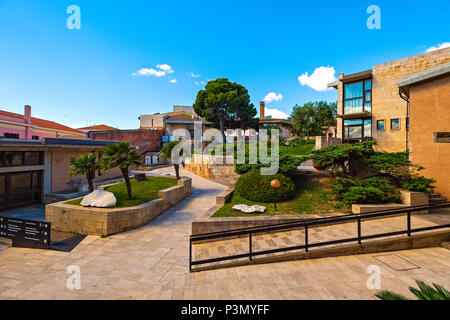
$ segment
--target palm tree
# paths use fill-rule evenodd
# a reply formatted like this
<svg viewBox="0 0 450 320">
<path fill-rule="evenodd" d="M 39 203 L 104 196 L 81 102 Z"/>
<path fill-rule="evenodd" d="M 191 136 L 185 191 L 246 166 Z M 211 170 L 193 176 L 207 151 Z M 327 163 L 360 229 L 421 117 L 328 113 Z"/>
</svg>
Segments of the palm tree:
<svg viewBox="0 0 450 320">
<path fill-rule="evenodd" d="M 165 144 L 160 153 L 160 155 L 163 159 L 168 160 L 172 160 L 172 152 L 173 148 L 181 141 L 172 141 L 174 142 L 169 142 Z M 172 161 L 175 169 L 175 173 L 178 180 L 180 178 L 179 173 L 179 164 Z"/>
<path fill-rule="evenodd" d="M 71 178 L 77 175 L 81 175 L 85 176 L 88 182 L 89 188 L 90 193 L 94 191 L 93 182 L 94 177 L 95 179 L 95 170 L 100 169 L 100 165 L 96 161 L 96 153 L 89 153 L 80 156 L 77 158 L 71 158 L 70 161 L 71 170 L 69 176 Z"/>
<path fill-rule="evenodd" d="M 102 158 L 102 170 L 104 171 L 113 168 L 119 167 L 125 181 L 127 187 L 128 197 L 130 200 L 132 197 L 132 193 L 130 180 L 129 175 L 129 168 L 134 165 L 138 166 L 142 164 L 143 158 L 130 144 L 129 142 L 121 142 L 114 144 L 110 144 L 104 147 L 101 152 L 103 157 Z"/>
<path fill-rule="evenodd" d="M 418 289 L 409 286 L 409 290 L 420 300 L 450 300 L 450 292 L 446 290 L 443 286 L 432 283 L 433 287 L 426 284 L 422 281 L 417 280 Z M 378 298 L 382 300 L 409 300 L 408 298 L 397 293 L 386 290 L 381 290 L 383 291 L 379 291 L 374 295 Z"/>
</svg>

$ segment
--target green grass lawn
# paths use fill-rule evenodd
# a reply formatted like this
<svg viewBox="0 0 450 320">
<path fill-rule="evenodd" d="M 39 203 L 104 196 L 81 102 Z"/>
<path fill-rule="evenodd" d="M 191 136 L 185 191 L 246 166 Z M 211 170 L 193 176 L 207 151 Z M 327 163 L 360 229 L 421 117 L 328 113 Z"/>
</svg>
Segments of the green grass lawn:
<svg viewBox="0 0 450 320">
<path fill-rule="evenodd" d="M 291 155 L 309 155 L 314 148 L 315 146 L 315 140 L 308 140 L 308 142 L 302 145 L 298 146 L 289 146 L 281 145 L 280 148 L 280 152 L 284 151 Z"/>
<path fill-rule="evenodd" d="M 277 211 L 274 210 L 274 204 L 250 201 L 243 198 L 235 192 L 229 201 L 212 216 L 215 217 L 233 217 L 287 215 L 337 213 L 350 213 L 350 210 L 342 206 L 340 202 L 334 200 L 330 188 L 330 178 L 315 178 L 310 174 L 299 174 L 294 177 L 294 181 L 296 185 L 296 194 L 293 199 L 285 202 L 277 203 Z M 266 207 L 266 212 L 258 214 L 248 214 L 233 210 L 232 207 L 237 204 L 258 205 L 262 205 Z"/>
<path fill-rule="evenodd" d="M 298 146 L 292 146 L 280 145 L 279 150 L 280 152 L 284 151 L 291 155 L 307 155 L 311 153 L 315 146 L 315 140 L 314 140 L 309 139 L 305 144 Z M 202 150 L 200 149 L 194 149 L 196 150 L 192 150 L 192 154 L 202 154 Z M 226 145 L 220 144 L 218 146 L 223 148 L 223 155 L 226 155 L 226 151 L 225 146 Z M 235 145 L 234 157 L 237 158 L 236 142 Z M 247 141 L 246 144 L 246 152 L 248 156 L 248 147 L 249 143 Z M 211 155 L 215 155 L 215 149 L 213 149 L 211 153 Z M 269 153 L 270 151 L 270 146 L 268 149 Z"/>
<path fill-rule="evenodd" d="M 105 190 L 113 193 L 117 200 L 116 206 L 112 208 L 121 208 L 135 206 L 146 203 L 155 199 L 156 199 L 158 191 L 177 185 L 177 180 L 173 178 L 154 177 L 148 176 L 146 181 L 139 181 L 131 180 L 132 193 L 133 197 L 132 199 L 128 199 L 126 185 L 124 182 L 110 186 Z M 80 205 L 82 198 L 71 200 L 66 202 L 65 204 Z"/>
</svg>

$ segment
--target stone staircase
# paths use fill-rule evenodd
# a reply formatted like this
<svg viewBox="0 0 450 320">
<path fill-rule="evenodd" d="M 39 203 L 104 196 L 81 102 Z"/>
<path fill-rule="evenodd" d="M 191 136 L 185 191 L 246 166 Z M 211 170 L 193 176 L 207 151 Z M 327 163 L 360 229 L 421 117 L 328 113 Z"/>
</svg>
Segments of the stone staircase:
<svg viewBox="0 0 450 320">
<path fill-rule="evenodd" d="M 429 204 L 439 204 L 447 202 L 447 199 L 443 197 L 439 194 L 438 193 L 434 193 L 429 195 Z"/>
</svg>

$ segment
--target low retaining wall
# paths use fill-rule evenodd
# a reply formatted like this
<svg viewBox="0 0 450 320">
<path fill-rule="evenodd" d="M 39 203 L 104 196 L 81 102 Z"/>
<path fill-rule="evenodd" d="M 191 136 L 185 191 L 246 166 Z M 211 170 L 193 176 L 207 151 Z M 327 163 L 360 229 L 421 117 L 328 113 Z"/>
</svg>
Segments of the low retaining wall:
<svg viewBox="0 0 450 320">
<path fill-rule="evenodd" d="M 402 203 L 397 203 L 375 204 L 352 204 L 352 213 L 365 213 L 377 211 L 382 210 L 394 209 L 398 209 L 406 206 L 410 206 L 425 205 L 429 204 L 429 198 L 428 194 L 420 192 L 416 192 L 405 190 L 401 190 L 401 195 Z M 428 214 L 430 210 L 424 210 L 422 211 L 414 212 L 414 214 Z"/>
<path fill-rule="evenodd" d="M 192 158 L 186 160 L 184 169 L 185 169 L 195 174 L 207 179 L 213 179 L 228 178 L 233 177 L 237 179 L 239 176 L 235 171 L 235 164 L 227 164 L 227 160 L 234 163 L 234 158 L 226 157 L 221 157 L 221 163 L 217 163 L 217 157 L 213 156 L 194 155 Z"/>
<path fill-rule="evenodd" d="M 191 271 L 194 272 L 235 267 L 239 266 L 259 264 L 291 261 L 332 257 L 345 256 L 361 254 L 370 254 L 374 253 L 395 251 L 436 247 L 440 247 L 442 243 L 450 240 L 450 231 L 438 231 L 431 233 L 413 235 L 410 237 L 404 236 L 392 239 L 378 240 L 360 244 L 343 245 L 331 248 L 313 249 L 308 252 L 292 253 L 287 252 L 283 255 L 268 256 L 260 258 L 255 257 L 251 260 L 246 260 L 206 266 L 196 268 Z"/>
<path fill-rule="evenodd" d="M 52 229 L 60 231 L 84 234 L 107 236 L 143 226 L 176 204 L 187 196 L 192 193 L 192 180 L 188 177 L 183 177 L 178 181 L 178 185 L 158 192 L 158 198 L 142 205 L 132 207 L 111 209 L 103 208 L 84 207 L 66 204 L 62 202 L 51 204 L 46 206 L 46 220 L 52 224 Z"/>
</svg>

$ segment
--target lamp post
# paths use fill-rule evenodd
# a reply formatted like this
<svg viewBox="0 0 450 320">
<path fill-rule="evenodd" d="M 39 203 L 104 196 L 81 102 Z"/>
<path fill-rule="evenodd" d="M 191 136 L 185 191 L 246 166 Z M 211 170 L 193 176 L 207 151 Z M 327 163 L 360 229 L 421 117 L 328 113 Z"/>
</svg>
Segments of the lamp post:
<svg viewBox="0 0 450 320">
<path fill-rule="evenodd" d="M 271 182 L 271 186 L 274 190 L 274 209 L 276 212 L 276 191 L 280 186 L 280 181 L 277 179 L 273 179 Z"/>
</svg>

